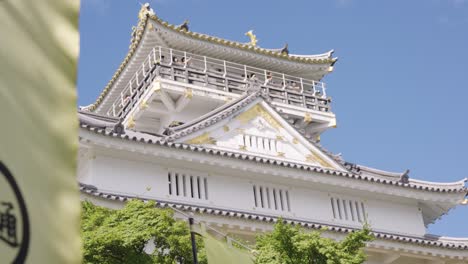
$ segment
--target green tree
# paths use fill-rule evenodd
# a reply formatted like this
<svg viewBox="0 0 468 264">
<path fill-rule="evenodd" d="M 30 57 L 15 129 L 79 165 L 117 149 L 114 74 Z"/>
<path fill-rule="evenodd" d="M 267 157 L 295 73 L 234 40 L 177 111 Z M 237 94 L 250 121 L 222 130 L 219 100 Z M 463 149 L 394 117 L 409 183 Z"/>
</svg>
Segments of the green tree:
<svg viewBox="0 0 468 264">
<path fill-rule="evenodd" d="M 362 249 L 365 245 L 365 242 L 372 240 L 372 236 L 368 227 L 364 226 L 362 230 L 350 233 L 342 241 L 336 241 L 332 239 L 322 237 L 319 231 L 305 232 L 297 226 L 293 226 L 286 224 L 280 220 L 275 226 L 273 232 L 257 236 L 256 253 L 255 263 L 258 264 L 361 264 L 367 259 Z"/>
<path fill-rule="evenodd" d="M 190 233 L 187 222 L 174 220 L 172 210 L 166 209 L 157 209 L 153 202 L 144 203 L 136 200 L 127 203 L 122 210 L 113 210 L 93 205 L 89 202 L 82 202 L 82 212 L 81 233 L 83 241 L 83 263 L 99 263 L 106 264 L 129 263 L 160 263 L 165 264 L 182 263 L 193 264 L 192 257 Z M 197 246 L 199 250 L 199 263 L 206 263 L 206 257 L 201 238 L 197 238 Z M 151 255 L 144 253 L 144 248 L 148 241 L 153 241 L 156 249 Z"/>
</svg>

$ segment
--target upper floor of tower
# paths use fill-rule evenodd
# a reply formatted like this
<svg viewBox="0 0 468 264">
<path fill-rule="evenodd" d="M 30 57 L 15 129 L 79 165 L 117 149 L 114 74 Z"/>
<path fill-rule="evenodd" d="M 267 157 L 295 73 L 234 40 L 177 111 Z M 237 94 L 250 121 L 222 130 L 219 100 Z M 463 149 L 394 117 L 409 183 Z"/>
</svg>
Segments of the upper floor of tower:
<svg viewBox="0 0 468 264">
<path fill-rule="evenodd" d="M 251 41 L 244 43 L 227 40 L 190 31 L 188 21 L 178 26 L 172 25 L 160 19 L 146 3 L 139 13 L 139 21 L 132 33 L 131 45 L 126 57 L 95 103 L 85 107 L 86 110 L 123 119 L 127 128 L 158 134 L 163 133 L 167 128 L 186 123 L 195 118 L 202 116 L 247 93 L 260 90 L 266 95 L 273 106 L 287 117 L 289 122 L 311 139 L 317 139 L 322 132 L 329 128 L 336 126 L 336 118 L 331 108 L 331 99 L 322 78 L 333 70 L 333 66 L 337 59 L 332 57 L 333 51 L 314 55 L 296 55 L 290 53 L 287 45 L 279 49 L 267 49 L 259 47 L 255 36 L 252 31 L 245 33 Z"/>
</svg>

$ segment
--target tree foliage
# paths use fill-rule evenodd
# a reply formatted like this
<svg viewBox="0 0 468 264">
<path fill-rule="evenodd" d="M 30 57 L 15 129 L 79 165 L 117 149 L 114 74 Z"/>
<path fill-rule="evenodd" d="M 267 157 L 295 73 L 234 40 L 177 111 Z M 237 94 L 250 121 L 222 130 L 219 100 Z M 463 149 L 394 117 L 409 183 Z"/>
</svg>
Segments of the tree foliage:
<svg viewBox="0 0 468 264">
<path fill-rule="evenodd" d="M 257 237 L 256 251 L 257 253 L 255 264 L 360 264 L 364 262 L 366 257 L 362 249 L 366 244 L 364 243 L 373 239 L 369 229 L 366 225 L 363 230 L 351 233 L 339 242 L 329 238 L 325 238 L 321 236 L 320 232 L 305 232 L 298 227 L 286 224 L 282 221 L 278 221 L 274 228 L 273 232 L 261 235 Z"/>
<path fill-rule="evenodd" d="M 100 263 L 104 264 L 137 263 L 147 264 L 152 263 L 173 264 L 177 263 L 192 264 L 192 258 L 190 234 L 187 222 L 177 221 L 173 218 L 173 211 L 168 209 L 157 209 L 152 201 L 147 203 L 135 200 L 127 203 L 123 209 L 114 210 L 96 206 L 88 202 L 82 202 L 82 212 L 81 231 L 83 242 L 83 263 Z M 272 232 L 264 234 L 258 236 L 255 248 L 255 264 L 361 264 L 365 261 L 366 257 L 362 249 L 367 241 L 373 239 L 369 229 L 366 225 L 363 230 L 351 233 L 340 241 L 322 237 L 320 232 L 305 232 L 298 227 L 289 225 L 280 220 L 274 227 Z M 206 264 L 207 262 L 202 240 L 199 236 L 197 242 L 199 263 Z M 144 247 L 149 243 L 154 243 L 155 249 L 152 254 L 144 253 Z"/>
<path fill-rule="evenodd" d="M 93 205 L 89 202 L 82 202 L 82 214 L 81 231 L 83 242 L 83 263 L 99 263 L 106 264 L 129 263 L 161 263 L 165 264 L 180 263 L 192 263 L 190 232 L 186 222 L 174 220 L 172 211 L 165 209 L 156 209 L 153 202 L 144 203 L 136 200 L 128 202 L 122 210 L 113 210 Z M 200 263 L 206 263 L 202 240 L 198 237 L 197 242 Z M 148 254 L 143 251 L 148 241 L 153 241 L 156 248 L 153 254 Z"/>
</svg>

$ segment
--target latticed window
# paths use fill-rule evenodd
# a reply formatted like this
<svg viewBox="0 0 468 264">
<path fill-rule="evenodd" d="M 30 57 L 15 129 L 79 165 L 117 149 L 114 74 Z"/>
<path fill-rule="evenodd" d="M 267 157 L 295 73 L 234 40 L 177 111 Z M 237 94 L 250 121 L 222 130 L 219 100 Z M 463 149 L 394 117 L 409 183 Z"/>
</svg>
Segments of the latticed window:
<svg viewBox="0 0 468 264">
<path fill-rule="evenodd" d="M 208 187 L 208 181 L 207 177 L 203 177 L 189 174 L 181 173 L 177 172 L 169 171 L 167 175 L 168 179 L 168 194 L 171 196 L 191 198 L 195 199 L 204 200 L 209 200 Z"/>
<path fill-rule="evenodd" d="M 342 220 L 362 223 L 366 221 L 367 214 L 364 202 L 350 199 L 345 199 L 334 197 L 330 197 L 331 209 L 333 214 L 333 218 L 338 220 Z"/>
<path fill-rule="evenodd" d="M 291 210 L 289 191 L 281 188 L 276 188 L 267 186 L 257 185 L 252 185 L 253 193 L 254 205 L 256 208 L 260 208 L 273 210 L 280 211 L 285 211 L 290 212 Z"/>
<path fill-rule="evenodd" d="M 276 154 L 279 150 L 278 141 L 275 139 L 264 137 L 252 135 L 244 134 L 242 139 L 243 141 L 243 145 L 247 148 L 245 149 L 249 150 L 262 153 L 267 153 Z"/>
</svg>

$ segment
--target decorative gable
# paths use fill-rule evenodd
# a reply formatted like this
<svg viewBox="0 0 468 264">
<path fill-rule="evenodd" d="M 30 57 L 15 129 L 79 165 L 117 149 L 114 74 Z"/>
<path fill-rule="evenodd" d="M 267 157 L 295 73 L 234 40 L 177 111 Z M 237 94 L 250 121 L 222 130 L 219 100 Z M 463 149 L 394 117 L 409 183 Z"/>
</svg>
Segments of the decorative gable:
<svg viewBox="0 0 468 264">
<path fill-rule="evenodd" d="M 216 121 L 214 121 L 214 116 L 207 118 L 206 123 L 211 124 L 205 127 L 178 139 L 177 141 L 189 144 L 202 145 L 209 147 L 244 153 L 264 157 L 290 161 L 339 170 L 344 170 L 338 163 L 322 152 L 304 137 L 288 123 L 267 103 L 260 97 L 230 115 Z"/>
</svg>

